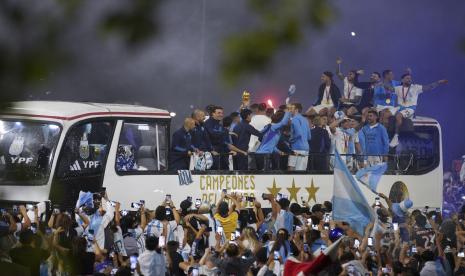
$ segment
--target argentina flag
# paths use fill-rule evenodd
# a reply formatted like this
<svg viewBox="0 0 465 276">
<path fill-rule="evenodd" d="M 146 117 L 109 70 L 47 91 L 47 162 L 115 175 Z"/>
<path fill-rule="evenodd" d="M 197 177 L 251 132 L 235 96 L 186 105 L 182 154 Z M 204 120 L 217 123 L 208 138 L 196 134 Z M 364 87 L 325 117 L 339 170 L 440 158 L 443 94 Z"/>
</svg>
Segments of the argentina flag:
<svg viewBox="0 0 465 276">
<path fill-rule="evenodd" d="M 369 187 L 372 191 L 376 193 L 377 191 L 377 187 L 379 183 L 381 177 L 385 172 L 387 169 L 387 164 L 384 162 L 379 164 L 371 166 L 366 167 L 359 170 L 357 172 L 355 176 L 361 183 Z"/>
<path fill-rule="evenodd" d="M 78 199 L 76 203 L 76 208 L 80 208 L 82 206 L 90 207 L 92 208 L 94 207 L 93 200 L 93 195 L 91 192 L 87 192 L 81 191 L 79 193 Z"/>
<path fill-rule="evenodd" d="M 333 188 L 333 196 L 332 200 L 333 208 L 333 219 L 336 221 L 344 221 L 350 224 L 350 227 L 363 237 L 366 225 L 370 223 L 375 217 L 374 211 L 368 203 L 363 194 L 358 184 L 350 172 L 337 151 L 335 151 L 334 181 Z"/>
</svg>

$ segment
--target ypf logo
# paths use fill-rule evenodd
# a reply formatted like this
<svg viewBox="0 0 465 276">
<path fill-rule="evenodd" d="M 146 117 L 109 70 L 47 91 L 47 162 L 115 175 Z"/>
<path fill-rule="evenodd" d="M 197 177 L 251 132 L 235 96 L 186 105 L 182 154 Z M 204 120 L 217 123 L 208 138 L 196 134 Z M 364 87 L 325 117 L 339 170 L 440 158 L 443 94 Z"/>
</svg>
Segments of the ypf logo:
<svg viewBox="0 0 465 276">
<path fill-rule="evenodd" d="M 95 169 L 99 167 L 100 167 L 101 164 L 100 161 L 84 161 L 80 162 L 77 160 L 71 165 L 70 166 L 70 171 L 80 171 L 83 169 Z M 82 167 L 81 165 L 82 163 Z"/>
</svg>

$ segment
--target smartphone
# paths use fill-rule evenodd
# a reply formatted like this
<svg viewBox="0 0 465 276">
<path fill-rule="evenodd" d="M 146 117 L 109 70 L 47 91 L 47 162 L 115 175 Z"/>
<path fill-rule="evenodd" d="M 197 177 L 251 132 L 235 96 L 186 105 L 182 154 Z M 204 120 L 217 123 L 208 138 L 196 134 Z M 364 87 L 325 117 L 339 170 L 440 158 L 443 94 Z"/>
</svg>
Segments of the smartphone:
<svg viewBox="0 0 465 276">
<path fill-rule="evenodd" d="M 192 202 L 192 196 L 188 196 L 187 199 L 189 202 Z"/>
<path fill-rule="evenodd" d="M 279 260 L 280 255 L 279 257 L 279 251 L 274 251 L 274 260 Z"/>
<path fill-rule="evenodd" d="M 324 229 L 327 230 L 329 230 L 329 224 L 324 223 L 326 224 L 324 224 Z"/>
<path fill-rule="evenodd" d="M 376 206 L 380 206 L 380 199 L 381 198 L 377 197 L 375 199 L 375 204 Z"/>
<path fill-rule="evenodd" d="M 368 239 L 368 246 L 373 246 L 373 239 L 374 238 L 370 237 Z"/>
<path fill-rule="evenodd" d="M 137 267 L 137 256 L 130 256 L 130 266 L 131 270 L 135 270 Z"/>
<path fill-rule="evenodd" d="M 262 200 L 268 200 L 269 195 L 264 193 L 262 193 Z"/>
<path fill-rule="evenodd" d="M 312 229 L 315 230 L 319 230 L 318 225 L 312 225 Z"/>
<path fill-rule="evenodd" d="M 441 209 L 440 208 L 436 208 L 435 210 L 437 213 L 441 213 Z"/>
<path fill-rule="evenodd" d="M 145 205 L 145 200 L 141 200 L 139 201 L 141 205 Z"/>
<path fill-rule="evenodd" d="M 330 215 L 329 214 L 325 214 L 324 217 L 324 221 L 325 223 L 329 223 L 330 221 Z"/>
<path fill-rule="evenodd" d="M 298 226 L 295 226 L 295 231 L 297 232 L 302 231 L 302 227 Z"/>
<path fill-rule="evenodd" d="M 411 252 L 413 253 L 417 253 L 417 248 L 414 246 L 411 247 Z"/>
<path fill-rule="evenodd" d="M 110 201 L 110 205 L 113 207 L 117 206 L 116 205 L 116 202 L 114 201 Z"/>
<path fill-rule="evenodd" d="M 195 267 L 192 269 L 192 276 L 199 276 L 199 269 Z"/>
<path fill-rule="evenodd" d="M 45 229 L 45 234 L 48 236 L 52 235 L 53 231 L 51 228 L 47 227 Z"/>
<path fill-rule="evenodd" d="M 113 268 L 110 273 L 110 275 L 116 275 L 117 271 L 118 273 L 118 268 Z"/>
<path fill-rule="evenodd" d="M 29 210 L 33 210 L 34 208 L 35 207 L 31 204 L 26 204 L 26 209 Z"/>
<path fill-rule="evenodd" d="M 460 258 L 464 258 L 465 256 L 465 252 L 461 251 L 457 253 L 457 256 Z"/>
<path fill-rule="evenodd" d="M 86 237 L 88 242 L 93 242 L 94 241 L 94 237 L 93 233 L 91 234 L 89 229 L 89 232 Z"/>
<path fill-rule="evenodd" d="M 360 245 L 360 241 L 357 239 L 355 239 L 354 242 L 354 248 L 357 249 L 358 249 Z"/>
<path fill-rule="evenodd" d="M 391 273 L 391 269 L 386 267 L 383 267 L 382 269 L 382 273 Z"/>
<path fill-rule="evenodd" d="M 31 224 L 30 228 L 33 233 L 36 234 L 37 232 L 37 224 L 35 223 L 31 223 Z"/>
<path fill-rule="evenodd" d="M 235 233 L 236 238 L 239 238 L 241 235 L 240 231 L 238 230 L 236 230 Z"/>
<path fill-rule="evenodd" d="M 227 189 L 222 189 L 222 193 L 225 194 L 227 194 Z"/>
<path fill-rule="evenodd" d="M 217 233 L 221 235 L 222 233 L 223 235 L 223 227 L 221 226 L 217 226 Z"/>
<path fill-rule="evenodd" d="M 165 213 L 167 216 L 171 214 L 171 209 L 169 208 L 165 208 Z"/>
<path fill-rule="evenodd" d="M 165 247 L 165 238 L 162 234 L 160 237 L 159 235 L 159 242 L 158 244 L 159 248 Z"/>
<path fill-rule="evenodd" d="M 312 220 L 313 219 L 309 218 L 307 220 L 307 225 L 312 225 Z"/>
<path fill-rule="evenodd" d="M 131 202 L 131 208 L 138 209 L 140 209 L 142 205 L 141 203 L 137 203 L 133 202 L 132 204 Z"/>
<path fill-rule="evenodd" d="M 230 239 L 231 241 L 235 241 L 236 240 L 236 236 L 235 233 L 231 233 Z"/>
<path fill-rule="evenodd" d="M 122 210 L 120 211 L 121 215 L 121 216 L 125 216 L 128 215 L 129 212 L 126 210 Z"/>
<path fill-rule="evenodd" d="M 304 245 L 303 249 L 305 253 L 309 253 L 309 247 L 307 243 L 304 243 Z"/>
<path fill-rule="evenodd" d="M 393 229 L 394 231 L 398 231 L 399 230 L 399 226 L 398 223 L 393 223 Z"/>
<path fill-rule="evenodd" d="M 280 193 L 278 193 L 276 197 L 277 202 L 278 201 L 282 199 L 282 194 Z"/>
<path fill-rule="evenodd" d="M 432 215 L 432 219 L 435 220 L 436 220 L 436 215 Z"/>
<path fill-rule="evenodd" d="M 195 206 L 196 208 L 200 207 L 201 203 L 201 199 L 196 199 L 195 204 Z"/>
<path fill-rule="evenodd" d="M 60 210 L 57 208 L 56 207 L 53 211 L 54 214 L 56 215 L 60 213 Z"/>
<path fill-rule="evenodd" d="M 165 201 L 167 202 L 171 201 L 171 194 L 167 194 L 165 197 Z"/>
</svg>

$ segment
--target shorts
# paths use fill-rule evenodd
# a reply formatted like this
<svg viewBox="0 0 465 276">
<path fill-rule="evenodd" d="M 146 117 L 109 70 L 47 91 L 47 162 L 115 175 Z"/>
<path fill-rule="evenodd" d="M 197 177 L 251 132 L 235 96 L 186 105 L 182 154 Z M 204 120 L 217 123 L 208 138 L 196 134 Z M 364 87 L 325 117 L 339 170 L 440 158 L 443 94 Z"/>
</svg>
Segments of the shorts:
<svg viewBox="0 0 465 276">
<path fill-rule="evenodd" d="M 295 156 L 297 155 L 290 155 L 288 161 L 288 166 L 290 167 L 294 167 L 294 170 L 304 171 L 307 169 L 308 157 L 308 151 L 293 150 L 296 153 L 301 155 Z"/>
<path fill-rule="evenodd" d="M 399 111 L 398 111 L 401 115 L 402 113 L 403 118 L 410 119 L 412 119 L 414 115 L 415 111 L 415 110 L 409 107 L 400 107 Z"/>
<path fill-rule="evenodd" d="M 399 108 L 398 107 L 390 106 L 378 105 L 377 104 L 376 109 L 378 113 L 386 109 L 387 109 L 392 113 L 390 114 L 395 115 L 397 112 Z"/>
<path fill-rule="evenodd" d="M 312 109 L 317 113 L 318 113 L 325 108 L 329 109 L 328 110 L 334 107 L 335 106 L 331 105 L 319 104 L 321 105 L 313 106 Z"/>
</svg>

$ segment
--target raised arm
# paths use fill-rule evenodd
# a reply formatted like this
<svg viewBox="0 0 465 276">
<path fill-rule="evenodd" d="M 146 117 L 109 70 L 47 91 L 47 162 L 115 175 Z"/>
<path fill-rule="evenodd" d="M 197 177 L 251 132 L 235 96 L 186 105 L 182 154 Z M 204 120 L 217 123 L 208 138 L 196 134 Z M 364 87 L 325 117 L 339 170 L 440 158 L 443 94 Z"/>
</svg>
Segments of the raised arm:
<svg viewBox="0 0 465 276">
<path fill-rule="evenodd" d="M 24 205 L 20 205 L 19 208 L 21 214 L 24 220 L 24 223 L 22 225 L 22 229 L 26 229 L 30 227 L 31 226 L 31 222 L 27 214 L 27 211 Z"/>
<path fill-rule="evenodd" d="M 115 223 L 118 227 L 120 224 L 121 217 L 120 210 L 120 205 L 122 205 L 118 202 L 116 202 L 115 207 L 115 215 L 114 220 L 115 218 Z"/>
<path fill-rule="evenodd" d="M 442 79 L 427 85 L 423 85 L 422 87 L 422 91 L 424 91 L 424 92 L 432 90 L 442 84 L 444 84 L 448 83 L 448 80 L 444 79 Z"/>
<path fill-rule="evenodd" d="M 341 71 L 341 66 L 342 62 L 343 62 L 341 58 L 340 57 L 336 59 L 337 66 L 336 70 L 336 74 L 339 78 L 340 80 L 344 80 L 345 76 L 344 75 Z"/>
<path fill-rule="evenodd" d="M 145 229 L 147 225 L 147 219 L 145 210 L 145 206 L 143 204 L 139 210 L 140 211 L 141 221 L 140 226 L 143 232 L 144 230 L 145 232 Z"/>
</svg>

